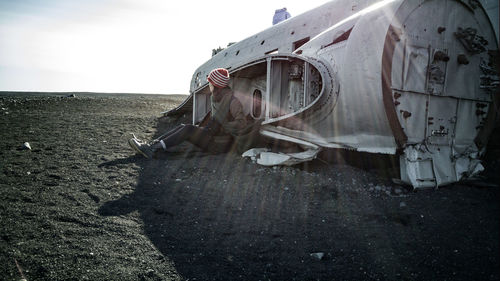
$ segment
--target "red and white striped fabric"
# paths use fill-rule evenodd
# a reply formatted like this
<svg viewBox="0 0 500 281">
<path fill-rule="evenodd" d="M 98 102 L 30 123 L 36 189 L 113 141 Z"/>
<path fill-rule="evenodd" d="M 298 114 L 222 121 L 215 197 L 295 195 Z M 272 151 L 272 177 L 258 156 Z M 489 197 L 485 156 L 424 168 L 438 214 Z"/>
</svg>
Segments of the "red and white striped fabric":
<svg viewBox="0 0 500 281">
<path fill-rule="evenodd" d="M 208 81 L 216 87 L 220 88 L 224 88 L 228 86 L 229 82 L 229 73 L 227 69 L 222 68 L 218 68 L 211 71 L 207 78 Z"/>
</svg>

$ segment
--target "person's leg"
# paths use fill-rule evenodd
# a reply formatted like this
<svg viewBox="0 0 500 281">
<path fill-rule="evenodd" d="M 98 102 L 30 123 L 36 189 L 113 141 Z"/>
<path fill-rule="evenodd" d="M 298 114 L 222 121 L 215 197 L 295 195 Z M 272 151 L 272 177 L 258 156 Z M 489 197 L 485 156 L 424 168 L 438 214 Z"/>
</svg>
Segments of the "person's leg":
<svg viewBox="0 0 500 281">
<path fill-rule="evenodd" d="M 185 125 L 181 124 L 173 129 L 160 136 L 160 137 L 153 140 L 149 142 L 144 142 L 136 138 L 135 136 L 128 141 L 129 145 L 137 152 L 141 154 L 147 158 L 152 158 L 155 151 L 156 151 L 162 148 L 162 147 L 159 142 L 160 140 L 176 133 L 181 130 L 184 126 Z"/>
<path fill-rule="evenodd" d="M 188 141 L 204 150 L 208 148 L 213 137 L 209 131 L 203 128 L 192 125 L 186 125 L 182 124 L 158 138 L 150 144 L 143 143 L 134 138 L 130 139 L 129 143 L 132 148 L 143 155 L 147 158 L 151 158 L 160 151 L 164 151 L 171 147 L 178 145 L 184 141 Z"/>
<path fill-rule="evenodd" d="M 193 144 L 203 149 L 207 148 L 211 138 L 212 138 L 212 135 L 202 128 L 192 125 L 180 125 L 176 131 L 159 140 L 159 142 L 153 145 L 155 150 L 162 148 L 165 150 L 171 147 L 178 145 L 184 141 L 188 141 Z"/>
<path fill-rule="evenodd" d="M 163 139 L 164 139 L 180 130 L 184 125 L 185 124 L 181 124 L 163 134 L 160 136 L 151 141 L 150 144 L 153 144 L 158 142 Z"/>
<path fill-rule="evenodd" d="M 198 127 L 194 126 L 193 132 L 189 137 L 188 141 L 194 145 L 200 148 L 204 151 L 206 151 L 211 144 L 213 139 L 213 134 L 206 129 L 202 127 Z"/>
</svg>

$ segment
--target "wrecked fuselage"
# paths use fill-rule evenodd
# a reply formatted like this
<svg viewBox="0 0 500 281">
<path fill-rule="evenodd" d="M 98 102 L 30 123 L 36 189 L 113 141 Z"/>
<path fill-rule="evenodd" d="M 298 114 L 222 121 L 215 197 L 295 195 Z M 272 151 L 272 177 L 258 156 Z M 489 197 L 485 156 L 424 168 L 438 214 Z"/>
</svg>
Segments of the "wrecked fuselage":
<svg viewBox="0 0 500 281">
<path fill-rule="evenodd" d="M 231 86 L 247 113 L 254 119 L 264 119 L 260 134 L 269 138 L 298 144 L 305 151 L 293 154 L 275 154 L 259 150 L 254 156 L 258 163 L 266 165 L 292 164 L 313 159 L 322 148 L 341 148 L 364 152 L 400 155 L 401 180 L 416 187 L 435 187 L 464 179 L 482 170 L 480 159 L 495 123 L 498 104 L 498 73 L 494 65 L 498 47 L 495 34 L 487 15 L 481 5 L 471 5 L 471 1 L 413 0 L 362 1 L 344 0 L 329 3 L 276 25 L 223 50 L 196 70 L 191 83 L 191 95 L 182 105 L 166 114 L 173 114 L 192 109 L 193 124 L 199 123 L 210 110 L 209 88 L 205 79 L 211 70 L 218 67 L 227 68 L 231 74 Z"/>
</svg>

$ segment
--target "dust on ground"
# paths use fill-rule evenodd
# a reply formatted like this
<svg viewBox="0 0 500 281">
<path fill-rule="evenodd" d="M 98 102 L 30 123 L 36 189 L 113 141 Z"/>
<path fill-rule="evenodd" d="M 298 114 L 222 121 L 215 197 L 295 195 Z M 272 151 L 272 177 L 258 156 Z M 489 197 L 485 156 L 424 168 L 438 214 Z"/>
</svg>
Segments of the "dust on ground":
<svg viewBox="0 0 500 281">
<path fill-rule="evenodd" d="M 159 118 L 160 112 L 175 107 L 185 96 L 105 95 L 47 96 L 41 95 L 0 95 L 0 279 L 7 280 L 57 280 L 378 280 L 499 280 L 499 188 L 473 186 L 461 183 L 434 190 L 412 191 L 389 181 L 395 171 L 371 161 L 370 155 L 337 152 L 331 164 L 319 160 L 292 167 L 262 167 L 233 153 L 215 155 L 202 152 L 186 143 L 160 159 L 148 160 L 133 154 L 127 143 L 130 133 L 136 133 L 137 137 L 149 139 L 182 122 L 189 122 L 189 116 L 174 118 Z M 30 142 L 31 150 L 22 149 L 23 142 Z"/>
</svg>

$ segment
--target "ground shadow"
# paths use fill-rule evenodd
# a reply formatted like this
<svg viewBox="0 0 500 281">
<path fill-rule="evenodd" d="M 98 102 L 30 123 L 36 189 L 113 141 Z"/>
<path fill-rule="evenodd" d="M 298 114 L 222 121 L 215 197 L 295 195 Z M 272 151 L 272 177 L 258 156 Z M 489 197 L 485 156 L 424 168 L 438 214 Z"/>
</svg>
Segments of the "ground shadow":
<svg viewBox="0 0 500 281">
<path fill-rule="evenodd" d="M 342 271 L 349 272 L 352 277 L 364 278 L 363 271 L 359 271 L 359 264 L 369 264 L 364 255 L 355 254 L 368 251 L 364 246 L 348 238 L 356 236 L 342 212 L 344 207 L 340 204 L 327 206 L 316 202 L 328 200 L 335 202 L 341 196 L 336 188 L 324 184 L 316 190 L 311 186 L 318 180 L 293 174 L 295 169 L 306 173 L 318 171 L 326 165 L 318 161 L 290 169 L 283 173 L 276 169 L 260 167 L 234 153 L 212 155 L 204 153 L 189 145 L 185 145 L 177 150 L 172 151 L 161 159 L 151 160 L 139 159 L 135 156 L 103 163 L 102 166 L 113 165 L 135 161 L 142 167 L 138 184 L 133 193 L 106 203 L 99 210 L 99 215 L 110 216 L 124 215 L 137 210 L 144 222 L 146 234 L 160 251 L 174 262 L 178 271 L 187 280 L 291 280 L 326 279 L 334 275 L 343 276 Z M 176 124 L 172 120 L 160 119 L 157 127 L 159 134 Z M 351 255 L 359 257 L 359 261 L 353 264 Z"/>
<path fill-rule="evenodd" d="M 285 180 L 278 174 L 261 174 L 260 168 L 235 156 L 204 156 L 208 162 L 193 168 L 191 164 L 165 163 L 161 160 L 144 163 L 144 171 L 134 192 L 117 200 L 106 203 L 99 210 L 100 215 L 122 215 L 136 210 L 141 214 L 146 234 L 160 251 L 175 263 L 177 271 L 185 278 L 191 280 L 290 280 L 327 279 L 333 276 L 348 276 L 362 280 L 364 271 L 359 271 L 359 265 L 373 264 L 365 244 L 358 242 L 363 238 L 351 228 L 351 218 L 341 204 L 336 205 L 315 204 L 325 200 L 335 202 L 342 197 L 336 188 L 325 185 L 316 191 L 305 190 L 308 186 L 294 190 L 286 186 L 293 179 Z M 312 253 L 321 253 L 315 258 Z M 353 263 L 353 257 L 359 260 Z M 218 169 L 215 174 L 212 169 Z"/>
<path fill-rule="evenodd" d="M 376 176 L 363 178 L 364 174 L 355 168 L 342 172 L 343 163 L 330 165 L 317 161 L 294 168 L 263 168 L 233 153 L 215 155 L 204 153 L 188 145 L 162 159 L 151 160 L 130 158 L 112 161 L 101 165 L 134 161 L 142 167 L 138 183 L 133 193 L 102 205 L 98 214 L 105 216 L 116 216 L 138 211 L 144 223 L 144 232 L 161 253 L 173 261 L 178 272 L 185 280 L 324 280 L 341 279 L 354 280 L 381 279 L 385 280 L 446 278 L 459 271 L 465 279 L 480 272 L 484 277 L 486 264 L 474 260 L 475 252 L 457 257 L 453 251 L 457 245 L 470 243 L 470 237 L 464 237 L 454 224 L 432 224 L 432 228 L 423 225 L 422 219 L 427 209 L 418 214 L 407 208 L 400 208 L 399 200 L 374 199 L 350 185 L 353 179 L 367 182 L 376 180 Z M 158 125 L 158 132 L 162 132 L 175 124 L 161 119 Z M 431 253 L 426 245 L 436 246 L 439 252 Z M 445 214 L 435 221 L 451 221 Z M 478 242 L 481 247 L 487 247 L 489 238 L 485 238 L 486 243 Z M 466 270 L 472 263 L 475 271 Z"/>
</svg>

